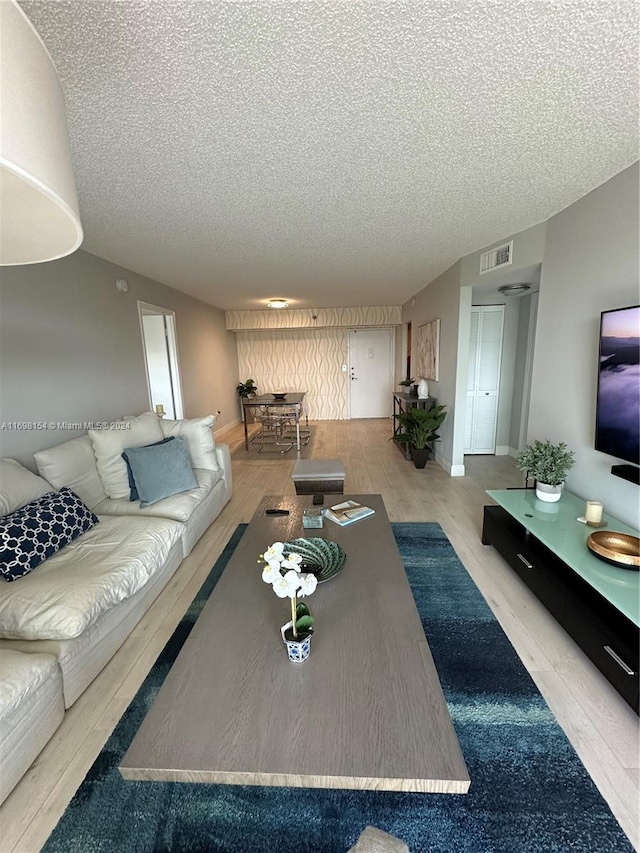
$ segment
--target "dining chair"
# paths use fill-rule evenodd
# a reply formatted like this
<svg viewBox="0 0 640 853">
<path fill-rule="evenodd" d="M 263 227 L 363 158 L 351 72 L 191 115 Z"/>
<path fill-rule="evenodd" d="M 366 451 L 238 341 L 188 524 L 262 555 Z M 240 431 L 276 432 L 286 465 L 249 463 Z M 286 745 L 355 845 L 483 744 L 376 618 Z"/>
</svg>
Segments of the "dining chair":
<svg viewBox="0 0 640 853">
<path fill-rule="evenodd" d="M 291 416 L 287 410 L 283 410 L 279 407 L 259 406 L 254 412 L 254 420 L 261 425 L 259 431 L 250 440 L 259 443 L 258 452 L 262 452 L 269 443 L 280 449 L 280 453 L 288 452 L 293 447 L 294 441 L 290 431 L 291 423 Z M 293 435 L 295 436 L 295 429 Z"/>
</svg>

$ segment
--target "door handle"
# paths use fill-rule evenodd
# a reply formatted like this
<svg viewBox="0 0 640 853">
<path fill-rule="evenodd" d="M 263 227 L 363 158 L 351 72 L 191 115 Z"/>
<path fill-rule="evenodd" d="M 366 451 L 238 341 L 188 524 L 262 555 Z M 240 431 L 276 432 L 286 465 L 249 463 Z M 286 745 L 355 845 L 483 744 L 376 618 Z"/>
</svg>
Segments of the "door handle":
<svg viewBox="0 0 640 853">
<path fill-rule="evenodd" d="M 631 676 L 635 675 L 635 672 L 616 654 L 610 646 L 606 645 L 605 644 L 604 649 L 623 670 L 626 674 Z"/>
<path fill-rule="evenodd" d="M 523 563 L 528 569 L 533 569 L 534 567 L 522 554 L 518 553 L 517 552 L 517 556 Z"/>
</svg>

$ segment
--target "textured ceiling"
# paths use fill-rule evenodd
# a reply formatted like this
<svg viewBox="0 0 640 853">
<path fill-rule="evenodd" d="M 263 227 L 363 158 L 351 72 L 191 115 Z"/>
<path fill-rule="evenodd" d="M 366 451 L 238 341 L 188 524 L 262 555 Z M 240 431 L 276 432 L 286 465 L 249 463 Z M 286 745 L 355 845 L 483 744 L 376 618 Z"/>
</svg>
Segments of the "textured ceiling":
<svg viewBox="0 0 640 853">
<path fill-rule="evenodd" d="M 418 0 L 414 2 L 294 2 L 164 2 L 24 0 L 21 4 L 39 31 L 56 62 L 66 96 L 86 250 L 227 309 L 259 308 L 268 296 L 285 295 L 295 308 L 403 303 L 459 257 L 546 219 L 638 159 L 638 15 L 636 3 L 617 0 L 521 2 L 514 0 Z"/>
</svg>

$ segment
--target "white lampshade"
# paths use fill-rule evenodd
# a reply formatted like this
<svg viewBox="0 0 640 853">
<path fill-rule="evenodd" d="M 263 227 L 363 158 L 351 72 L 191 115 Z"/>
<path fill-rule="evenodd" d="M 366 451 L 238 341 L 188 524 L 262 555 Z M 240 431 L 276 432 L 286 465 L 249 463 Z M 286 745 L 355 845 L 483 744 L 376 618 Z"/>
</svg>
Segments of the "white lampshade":
<svg viewBox="0 0 640 853">
<path fill-rule="evenodd" d="M 81 243 L 83 236 L 70 154 L 63 95 L 54 65 L 40 37 L 15 0 L 0 0 L 0 265 L 13 265 L 37 263 L 62 257 L 76 250 Z"/>
</svg>

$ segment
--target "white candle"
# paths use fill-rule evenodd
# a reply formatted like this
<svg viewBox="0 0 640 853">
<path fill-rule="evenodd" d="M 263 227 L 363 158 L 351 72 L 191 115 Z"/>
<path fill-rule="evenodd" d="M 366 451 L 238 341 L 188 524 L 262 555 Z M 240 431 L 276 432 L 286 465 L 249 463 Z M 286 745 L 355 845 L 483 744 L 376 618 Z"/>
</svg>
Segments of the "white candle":
<svg viewBox="0 0 640 853">
<path fill-rule="evenodd" d="M 157 404 L 155 408 L 155 410 L 156 414 L 160 415 L 165 413 L 164 408 L 162 404 Z"/>
<path fill-rule="evenodd" d="M 601 502 L 593 501 L 586 501 L 585 520 L 588 522 L 598 524 L 602 521 L 603 505 Z"/>
</svg>

